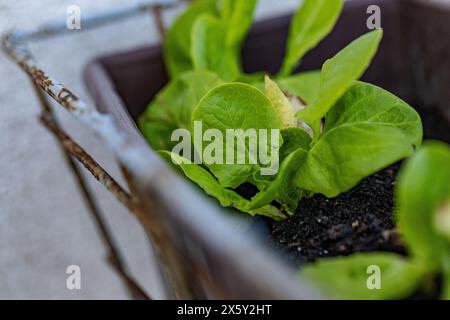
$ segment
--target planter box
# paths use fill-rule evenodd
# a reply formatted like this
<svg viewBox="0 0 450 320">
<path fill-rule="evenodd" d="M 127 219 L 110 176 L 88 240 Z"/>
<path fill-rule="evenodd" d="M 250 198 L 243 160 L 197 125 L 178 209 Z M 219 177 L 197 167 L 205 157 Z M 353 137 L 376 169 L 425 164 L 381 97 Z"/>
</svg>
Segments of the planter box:
<svg viewBox="0 0 450 320">
<path fill-rule="evenodd" d="M 385 33 L 379 52 L 363 80 L 379 85 L 425 111 L 432 109 L 450 119 L 450 25 L 450 4 L 439 1 L 352 0 L 347 2 L 341 18 L 332 34 L 303 60 L 301 70 L 319 69 L 323 62 L 358 36 L 366 32 L 367 6 L 375 4 L 380 5 L 382 22 Z M 216 223 L 201 227 L 205 222 L 198 218 L 172 214 L 167 217 L 176 236 L 165 241 L 171 241 L 184 251 L 182 258 L 185 270 L 190 273 L 189 287 L 194 298 L 315 298 L 314 292 L 305 287 L 303 283 L 292 281 L 295 272 L 273 257 L 268 249 L 256 242 L 250 232 L 242 236 L 242 246 L 226 238 L 240 232 L 232 229 L 233 223 L 223 223 L 223 217 L 215 217 L 216 213 L 212 213 L 211 221 Z M 99 58 L 88 65 L 85 76 L 88 88 L 101 112 L 111 114 L 121 130 L 141 143 L 145 143 L 134 123 L 155 95 L 168 81 L 159 45 Z M 275 73 L 281 64 L 291 16 L 283 16 L 256 23 L 247 40 L 243 52 L 244 69 L 249 72 L 265 70 Z"/>
</svg>

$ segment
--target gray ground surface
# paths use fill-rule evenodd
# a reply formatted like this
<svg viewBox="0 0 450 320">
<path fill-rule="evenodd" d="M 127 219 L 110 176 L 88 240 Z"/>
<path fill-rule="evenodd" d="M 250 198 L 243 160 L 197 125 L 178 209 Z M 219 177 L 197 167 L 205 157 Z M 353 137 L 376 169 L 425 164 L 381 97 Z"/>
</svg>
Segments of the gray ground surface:
<svg viewBox="0 0 450 320">
<path fill-rule="evenodd" d="M 0 299 L 124 299 L 128 297 L 119 280 L 105 261 L 105 252 L 72 177 L 68 172 L 53 138 L 37 121 L 38 105 L 27 78 L 4 54 L 0 54 Z M 86 100 L 90 101 L 83 84 L 81 71 L 85 63 L 97 55 L 156 42 L 158 38 L 149 16 L 142 16 L 129 21 L 87 32 L 67 31 L 67 35 L 33 44 L 31 48 L 43 68 Z M 90 186 L 98 198 L 133 273 L 150 293 L 158 298 L 163 298 L 152 251 L 139 224 L 123 207 L 94 180 L 89 177 Z M 66 20 L 66 7 L 75 4 L 81 6 L 82 16 L 109 7 L 143 2 L 132 0 L 107 0 L 99 1 L 77 0 L 67 1 L 57 0 L 23 1 L 0 0 L 0 33 L 12 28 L 29 29 L 49 20 Z M 121 181 L 117 168 L 110 153 L 98 139 L 62 111 L 59 115 L 73 137 L 78 141 Z M 261 0 L 258 17 L 277 14 L 294 8 L 300 2 L 296 0 Z M 66 267 L 73 264 L 81 266 L 82 275 L 82 290 L 66 290 Z"/>
</svg>

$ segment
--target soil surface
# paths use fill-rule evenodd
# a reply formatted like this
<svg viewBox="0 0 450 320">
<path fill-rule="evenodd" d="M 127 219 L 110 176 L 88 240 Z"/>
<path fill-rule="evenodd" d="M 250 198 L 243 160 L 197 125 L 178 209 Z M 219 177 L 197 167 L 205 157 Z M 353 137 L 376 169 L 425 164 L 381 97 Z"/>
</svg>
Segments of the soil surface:
<svg viewBox="0 0 450 320">
<path fill-rule="evenodd" d="M 405 254 L 405 250 L 397 234 L 393 217 L 394 202 L 393 197 L 393 188 L 399 165 L 395 164 L 365 179 L 353 189 L 333 199 L 329 199 L 322 195 L 315 195 L 308 199 L 303 199 L 296 210 L 294 216 L 285 220 L 271 223 L 271 244 L 284 253 L 290 261 L 296 268 L 307 262 L 315 261 L 317 258 L 351 254 L 356 252 L 369 251 L 390 251 Z"/>
</svg>

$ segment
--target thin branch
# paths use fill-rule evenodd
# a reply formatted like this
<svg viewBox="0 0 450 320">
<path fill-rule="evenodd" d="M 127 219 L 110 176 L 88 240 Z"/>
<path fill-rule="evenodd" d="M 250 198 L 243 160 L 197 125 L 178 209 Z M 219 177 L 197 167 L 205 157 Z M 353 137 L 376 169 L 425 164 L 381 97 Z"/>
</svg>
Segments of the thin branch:
<svg viewBox="0 0 450 320">
<path fill-rule="evenodd" d="M 165 39 L 166 31 L 166 30 L 163 17 L 163 7 L 160 5 L 156 5 L 150 8 L 153 15 L 156 26 L 158 30 L 160 36 L 160 40 L 163 41 Z"/>
<path fill-rule="evenodd" d="M 78 145 L 64 132 L 58 126 L 50 107 L 49 103 L 42 103 L 44 111 L 40 118 L 41 122 L 54 134 L 63 150 L 64 157 L 77 182 L 79 188 L 83 195 L 87 205 L 99 231 L 100 236 L 104 244 L 109 252 L 108 257 L 108 261 L 116 271 L 119 276 L 125 284 L 131 295 L 134 299 L 147 300 L 151 299 L 137 283 L 128 273 L 120 253 L 111 233 L 106 224 L 94 199 L 77 166 L 72 157 L 76 158 L 85 168 L 123 203 L 132 210 L 131 198 L 129 194 L 105 171 Z"/>
</svg>

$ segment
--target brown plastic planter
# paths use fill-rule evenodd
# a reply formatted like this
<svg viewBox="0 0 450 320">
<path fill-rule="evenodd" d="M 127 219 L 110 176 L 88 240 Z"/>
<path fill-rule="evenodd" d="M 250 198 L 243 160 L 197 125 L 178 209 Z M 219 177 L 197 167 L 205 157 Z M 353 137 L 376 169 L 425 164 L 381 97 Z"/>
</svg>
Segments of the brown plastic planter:
<svg viewBox="0 0 450 320">
<path fill-rule="evenodd" d="M 364 77 L 366 81 L 379 85 L 396 94 L 415 106 L 433 109 L 450 120 L 450 2 L 442 0 L 402 0 L 354 0 L 347 2 L 341 19 L 333 33 L 317 48 L 306 57 L 302 64 L 302 70 L 318 69 L 324 61 L 358 36 L 366 32 L 367 6 L 374 4 L 380 5 L 382 22 L 385 33 L 379 53 Z M 305 288 L 303 283 L 293 280 L 294 272 L 270 256 L 268 249 L 259 244 L 247 246 L 247 242 L 254 244 L 251 233 L 242 236 L 245 243 L 237 244 L 225 237 L 233 234 L 232 224 L 227 222 L 213 210 L 209 225 L 205 228 L 203 219 L 190 216 L 184 216 L 180 213 L 168 215 L 167 219 L 171 229 L 172 238 L 163 240 L 173 243 L 175 247 L 182 247 L 185 252 L 182 256 L 183 269 L 189 273 L 189 286 L 193 297 L 222 298 L 313 298 L 315 293 Z M 162 58 L 160 45 L 99 58 L 90 64 L 86 70 L 87 85 L 100 111 L 112 115 L 123 132 L 140 143 L 145 143 L 134 123 L 155 95 L 168 81 Z M 280 65 L 284 52 L 290 16 L 285 16 L 256 23 L 243 49 L 244 69 L 249 72 L 264 70 L 276 73 Z M 198 210 L 208 210 L 210 205 L 205 196 L 205 206 Z M 163 244 L 155 243 L 157 247 Z"/>
</svg>

